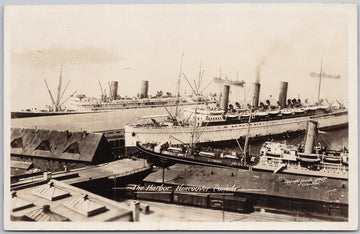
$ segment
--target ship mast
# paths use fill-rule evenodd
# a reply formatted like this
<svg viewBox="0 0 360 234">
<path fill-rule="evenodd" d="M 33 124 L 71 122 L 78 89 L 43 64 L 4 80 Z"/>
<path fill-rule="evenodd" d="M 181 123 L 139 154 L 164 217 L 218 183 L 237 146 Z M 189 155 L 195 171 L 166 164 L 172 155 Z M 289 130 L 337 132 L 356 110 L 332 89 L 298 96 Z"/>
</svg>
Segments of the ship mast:
<svg viewBox="0 0 360 234">
<path fill-rule="evenodd" d="M 244 146 L 244 154 L 245 156 L 248 150 L 248 145 L 249 139 L 250 129 L 252 114 L 253 106 L 251 105 L 250 109 L 250 113 L 248 122 L 248 126 L 247 133 Z M 254 98 L 254 96 L 252 101 L 253 103 Z"/>
<path fill-rule="evenodd" d="M 175 118 L 177 118 L 178 112 L 179 96 L 180 96 L 179 91 L 180 93 L 180 83 L 182 71 L 182 66 L 184 54 L 182 54 L 180 66 L 179 77 L 178 75 L 177 90 L 177 94 L 176 105 L 175 114 Z"/>
<path fill-rule="evenodd" d="M 320 96 L 321 86 L 321 82 L 322 78 L 327 78 L 338 79 L 342 76 L 338 75 L 331 75 L 325 74 L 322 67 L 323 65 L 323 59 L 321 59 L 320 73 L 318 74 L 314 72 L 310 73 L 310 76 L 313 77 L 317 77 L 319 78 L 318 95 L 317 94 L 318 98 L 318 103 L 320 103 Z"/>
<path fill-rule="evenodd" d="M 320 72 L 319 75 L 319 79 L 318 94 L 318 103 L 320 103 L 320 94 L 321 84 L 321 80 L 323 73 L 322 69 L 323 57 L 321 60 Z"/>
<path fill-rule="evenodd" d="M 59 107 L 60 101 L 61 90 L 62 80 L 62 72 L 63 66 L 62 64 L 59 78 L 58 90 L 57 93 L 57 98 L 55 107 L 55 111 L 60 111 L 59 108 L 60 110 L 60 105 Z"/>
<path fill-rule="evenodd" d="M 197 115 L 198 103 L 196 99 L 195 115 L 194 116 L 194 126 L 193 131 L 191 137 L 192 138 L 191 141 L 191 146 L 192 148 L 195 142 L 194 141 L 194 140 L 196 128 L 197 122 Z M 195 82 L 195 88 L 197 88 L 197 90 L 196 97 L 199 93 L 200 87 L 200 83 L 202 74 L 201 67 L 201 62 L 200 64 L 200 68 L 198 82 L 197 86 Z"/>
<path fill-rule="evenodd" d="M 191 147 L 193 147 L 194 143 L 194 135 L 195 135 L 197 120 L 196 122 L 197 114 L 197 106 L 198 108 L 197 103 L 195 109 L 194 121 L 194 125 L 193 130 L 191 136 Z"/>
</svg>

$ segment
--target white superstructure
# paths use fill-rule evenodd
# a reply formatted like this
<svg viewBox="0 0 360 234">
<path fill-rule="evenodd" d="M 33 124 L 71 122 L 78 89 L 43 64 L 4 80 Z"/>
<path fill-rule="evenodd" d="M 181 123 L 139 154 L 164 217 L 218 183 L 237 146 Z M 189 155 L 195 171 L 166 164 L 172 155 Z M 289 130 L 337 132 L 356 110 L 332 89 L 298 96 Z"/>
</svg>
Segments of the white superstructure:
<svg viewBox="0 0 360 234">
<path fill-rule="evenodd" d="M 189 143 L 195 142 L 200 143 L 223 141 L 238 139 L 247 135 L 249 125 L 248 120 L 250 115 L 248 111 L 241 111 L 237 113 L 227 113 L 214 109 L 200 110 L 200 109 L 189 109 L 184 110 L 185 121 L 178 125 L 168 122 L 158 123 L 156 126 L 152 124 L 125 125 L 125 143 L 126 147 L 135 147 L 137 141 L 145 143 L 150 142 L 160 142 L 168 140 L 172 138 L 180 142 Z M 318 121 L 320 129 L 331 128 L 348 124 L 348 114 L 347 110 L 343 108 L 330 110 L 328 107 L 317 106 L 313 107 L 290 109 L 284 109 L 277 111 L 255 111 L 252 115 L 252 119 L 250 125 L 251 130 L 248 137 L 255 137 L 280 134 L 290 132 L 305 130 L 309 120 L 314 120 Z M 194 124 L 196 124 L 196 131 L 194 131 Z"/>
</svg>

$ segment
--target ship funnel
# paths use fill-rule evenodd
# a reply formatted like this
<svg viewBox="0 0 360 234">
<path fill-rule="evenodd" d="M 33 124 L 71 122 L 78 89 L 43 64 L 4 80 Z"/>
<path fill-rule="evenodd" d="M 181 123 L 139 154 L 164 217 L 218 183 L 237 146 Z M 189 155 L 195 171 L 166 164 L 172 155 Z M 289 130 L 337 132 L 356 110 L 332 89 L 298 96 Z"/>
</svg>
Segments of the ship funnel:
<svg viewBox="0 0 360 234">
<path fill-rule="evenodd" d="M 141 83 L 141 87 L 140 98 L 147 98 L 148 96 L 148 86 L 149 82 L 147 80 L 143 80 Z"/>
<path fill-rule="evenodd" d="M 258 107 L 259 102 L 260 88 L 260 83 L 253 83 L 253 85 L 254 99 L 252 100 L 252 104 L 254 107 Z"/>
<path fill-rule="evenodd" d="M 116 81 L 111 81 L 110 89 L 111 99 L 114 100 L 117 98 L 118 86 L 118 82 Z"/>
<path fill-rule="evenodd" d="M 304 153 L 307 154 L 311 154 L 314 146 L 317 133 L 317 126 L 318 122 L 314 121 L 309 121 L 308 124 L 306 139 Z"/>
<path fill-rule="evenodd" d="M 287 96 L 288 82 L 281 81 L 280 84 L 279 100 L 280 106 L 281 108 L 285 108 L 286 106 Z"/>
<path fill-rule="evenodd" d="M 228 106 L 229 95 L 230 87 L 229 85 L 223 85 L 222 90 L 222 95 L 220 104 L 220 108 L 224 110 L 226 112 L 227 112 Z"/>
</svg>

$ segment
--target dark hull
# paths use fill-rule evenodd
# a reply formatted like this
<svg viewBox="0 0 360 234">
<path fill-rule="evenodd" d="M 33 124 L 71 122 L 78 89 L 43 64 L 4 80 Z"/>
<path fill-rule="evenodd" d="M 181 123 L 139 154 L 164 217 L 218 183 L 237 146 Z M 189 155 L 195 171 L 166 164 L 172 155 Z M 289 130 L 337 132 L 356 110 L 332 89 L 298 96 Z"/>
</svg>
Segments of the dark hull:
<svg viewBox="0 0 360 234">
<path fill-rule="evenodd" d="M 273 168 L 266 168 L 258 167 L 255 161 L 252 165 L 250 164 L 243 165 L 240 160 L 229 159 L 221 158 L 210 158 L 201 156 L 197 156 L 192 158 L 187 158 L 154 152 L 143 147 L 138 143 L 136 149 L 140 156 L 141 157 L 147 158 L 149 162 L 156 166 L 163 167 L 168 167 L 177 163 L 192 165 L 207 166 L 211 167 L 224 168 L 234 168 L 252 170 L 256 171 L 260 171 L 273 172 Z M 304 171 L 300 170 L 301 171 L 279 171 L 276 173 L 285 174 L 304 175 L 308 176 L 317 177 L 325 177 L 339 179 L 347 179 L 340 177 L 334 177 L 332 174 L 316 173 L 316 171 L 308 170 Z M 313 162 L 309 162 L 309 159 L 305 159 L 301 162 L 305 163 L 309 163 L 313 164 Z M 258 158 L 255 157 L 257 162 Z"/>
<path fill-rule="evenodd" d="M 17 112 L 11 112 L 11 118 L 27 118 L 36 117 L 51 116 L 64 115 L 75 114 L 79 114 L 90 113 L 92 112 L 34 112 L 28 111 L 30 112 L 24 111 L 19 111 Z"/>
<path fill-rule="evenodd" d="M 146 157 L 152 164 L 163 167 L 167 167 L 174 164 L 178 163 L 194 165 L 208 166 L 212 167 L 227 168 L 239 168 L 248 169 L 248 167 L 241 164 L 240 160 L 219 158 L 214 159 L 203 156 L 199 156 L 192 158 L 184 158 L 176 156 L 168 155 L 163 154 L 154 152 L 150 150 L 146 149 L 138 144 L 136 148 L 141 157 Z"/>
</svg>

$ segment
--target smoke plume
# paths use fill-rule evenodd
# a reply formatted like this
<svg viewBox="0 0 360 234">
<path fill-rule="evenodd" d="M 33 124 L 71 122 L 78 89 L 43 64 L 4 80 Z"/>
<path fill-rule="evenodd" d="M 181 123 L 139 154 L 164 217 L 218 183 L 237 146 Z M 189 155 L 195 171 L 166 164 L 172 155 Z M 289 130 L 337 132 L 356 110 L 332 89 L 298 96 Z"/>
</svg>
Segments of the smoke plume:
<svg viewBox="0 0 360 234">
<path fill-rule="evenodd" d="M 257 65 L 256 68 L 256 78 L 255 83 L 260 83 L 261 71 L 262 67 L 264 66 L 266 61 L 265 57 L 263 57 Z"/>
</svg>

